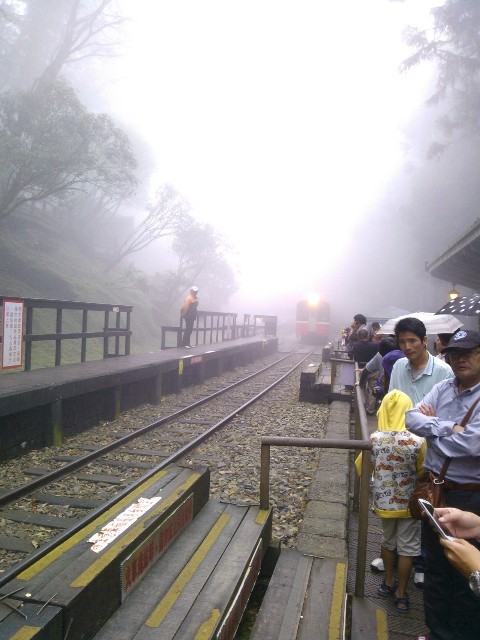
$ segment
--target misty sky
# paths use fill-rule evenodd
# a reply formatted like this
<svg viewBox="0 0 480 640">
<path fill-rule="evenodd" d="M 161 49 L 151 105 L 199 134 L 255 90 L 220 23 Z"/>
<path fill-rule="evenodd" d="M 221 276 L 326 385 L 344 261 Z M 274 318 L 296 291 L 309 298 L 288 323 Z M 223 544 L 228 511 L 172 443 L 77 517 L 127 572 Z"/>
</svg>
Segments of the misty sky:
<svg viewBox="0 0 480 640">
<path fill-rule="evenodd" d="M 298 299 L 313 290 L 323 296 L 322 286 L 350 246 L 352 234 L 402 166 L 403 130 L 429 94 L 430 68 L 423 66 L 401 76 L 398 65 L 410 52 L 402 41 L 404 25 L 428 26 L 430 1 L 345 0 L 341 2 L 318 0 L 276 0 L 214 1 L 144 0 L 124 5 L 132 20 L 128 30 L 130 40 L 125 54 L 111 65 L 114 81 L 105 88 L 112 115 L 132 124 L 155 150 L 158 182 L 170 182 L 191 202 L 193 215 L 224 233 L 235 248 L 241 289 L 237 297 L 262 300 L 266 296 L 289 295 Z M 321 242 L 322 258 L 317 259 Z"/>
</svg>

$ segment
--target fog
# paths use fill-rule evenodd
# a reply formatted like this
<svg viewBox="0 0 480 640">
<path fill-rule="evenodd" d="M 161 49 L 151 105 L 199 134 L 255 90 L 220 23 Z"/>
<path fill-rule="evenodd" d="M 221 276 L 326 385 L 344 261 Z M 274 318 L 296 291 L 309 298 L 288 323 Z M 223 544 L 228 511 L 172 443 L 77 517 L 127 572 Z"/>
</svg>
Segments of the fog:
<svg viewBox="0 0 480 640">
<path fill-rule="evenodd" d="M 436 311 L 445 301 L 452 284 L 435 279 L 424 268 L 454 243 L 477 218 L 479 153 L 470 140 L 456 141 L 437 159 L 427 159 L 428 148 L 438 135 L 437 119 L 444 114 L 445 104 L 426 104 L 434 90 L 438 72 L 433 64 L 425 62 L 401 74 L 400 65 L 411 53 L 403 38 L 406 25 L 426 28 L 432 24 L 430 10 L 439 0 L 320 2 L 316 0 L 246 0 L 242 2 L 175 0 L 118 0 L 110 7 L 129 20 L 119 26 L 115 58 L 88 57 L 63 70 L 88 109 L 109 113 L 134 141 L 139 155 L 139 183 L 135 197 L 118 212 L 135 220 L 144 215 L 146 202 L 159 184 L 170 183 L 187 201 L 196 220 L 209 224 L 223 237 L 239 289 L 223 306 L 223 310 L 291 315 L 297 301 L 314 292 L 330 302 L 334 327 L 347 325 L 355 312 L 373 315 L 377 309 L 391 305 L 414 311 Z M 174 258 L 167 240 L 159 240 L 130 259 L 148 274 L 163 272 Z M 202 294 L 202 276 L 196 282 Z"/>
<path fill-rule="evenodd" d="M 376 0 L 365 3 L 351 2 L 245 2 L 240 5 L 222 2 L 151 2 L 147 13 L 143 2 L 131 10 L 130 47 L 116 68 L 117 82 L 107 90 L 118 118 L 133 121 L 155 149 L 158 175 L 176 185 L 192 204 L 196 216 L 215 225 L 231 242 L 240 287 L 230 306 L 280 314 L 313 291 L 330 301 L 340 317 L 372 312 L 387 301 L 401 308 L 435 310 L 444 300 L 451 284 L 438 281 L 425 273 L 425 262 L 431 261 L 471 224 L 477 215 L 469 200 L 460 212 L 455 191 L 467 195 L 459 161 L 462 151 L 454 149 L 439 161 L 428 162 L 425 157 L 439 112 L 424 103 L 434 89 L 435 69 L 425 63 L 401 75 L 399 65 L 411 52 L 402 40 L 406 24 L 422 27 L 430 25 L 429 7 L 437 2 L 391 2 Z M 450 232 L 452 212 L 457 223 Z"/>
</svg>

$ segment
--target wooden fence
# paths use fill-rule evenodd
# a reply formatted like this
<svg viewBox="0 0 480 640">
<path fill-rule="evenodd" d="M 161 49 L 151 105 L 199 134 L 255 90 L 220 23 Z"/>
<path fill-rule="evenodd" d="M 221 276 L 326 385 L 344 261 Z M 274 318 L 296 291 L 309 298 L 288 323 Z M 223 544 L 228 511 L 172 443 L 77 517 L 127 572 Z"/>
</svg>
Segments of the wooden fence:
<svg viewBox="0 0 480 640">
<path fill-rule="evenodd" d="M 80 340 L 80 361 L 85 362 L 87 355 L 87 340 L 95 338 L 103 339 L 103 358 L 107 358 L 122 355 L 130 355 L 130 338 L 132 333 L 130 329 L 130 317 L 133 307 L 122 305 L 28 298 L 14 298 L 10 296 L 0 296 L 0 308 L 3 308 L 3 302 L 14 299 L 23 303 L 25 316 L 23 330 L 24 352 L 24 370 L 30 370 L 32 365 L 32 344 L 40 342 L 54 342 L 55 348 L 54 363 L 56 367 L 62 364 L 62 345 L 65 340 Z M 78 325 L 78 331 L 68 331 L 64 329 L 65 319 L 64 312 L 68 312 L 68 318 L 69 330 L 74 325 Z M 42 314 L 41 310 L 51 310 L 51 314 Z M 0 340 L 3 347 L 3 334 Z M 120 342 L 123 337 L 123 350 Z M 92 324 L 97 326 L 90 330 Z"/>
</svg>

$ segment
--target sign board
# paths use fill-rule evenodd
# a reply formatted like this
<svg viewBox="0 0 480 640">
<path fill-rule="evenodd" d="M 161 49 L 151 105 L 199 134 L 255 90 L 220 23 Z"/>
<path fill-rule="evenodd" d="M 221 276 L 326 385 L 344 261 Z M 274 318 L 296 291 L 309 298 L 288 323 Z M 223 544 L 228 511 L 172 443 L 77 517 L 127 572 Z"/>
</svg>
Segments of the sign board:
<svg viewBox="0 0 480 640">
<path fill-rule="evenodd" d="M 11 299 L 3 299 L 2 324 L 2 369 L 10 369 L 22 367 L 23 348 L 24 340 L 24 301 Z"/>
<path fill-rule="evenodd" d="M 175 510 L 172 514 L 157 527 L 121 564 L 121 573 L 122 603 L 150 568 L 164 553 L 184 529 L 193 519 L 193 494 L 190 494 Z"/>
</svg>

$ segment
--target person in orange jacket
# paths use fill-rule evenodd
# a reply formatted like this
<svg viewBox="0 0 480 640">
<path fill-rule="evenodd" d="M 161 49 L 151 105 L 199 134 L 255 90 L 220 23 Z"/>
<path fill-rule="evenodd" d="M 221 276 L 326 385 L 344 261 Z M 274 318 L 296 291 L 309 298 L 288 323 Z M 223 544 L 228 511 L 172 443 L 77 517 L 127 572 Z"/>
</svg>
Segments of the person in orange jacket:
<svg viewBox="0 0 480 640">
<path fill-rule="evenodd" d="M 197 309 L 199 301 L 198 296 L 198 287 L 193 285 L 190 289 L 190 293 L 185 298 L 181 310 L 181 318 L 185 320 L 185 328 L 182 340 L 182 346 L 186 348 L 190 348 L 190 339 L 194 323 L 197 317 Z"/>
</svg>

